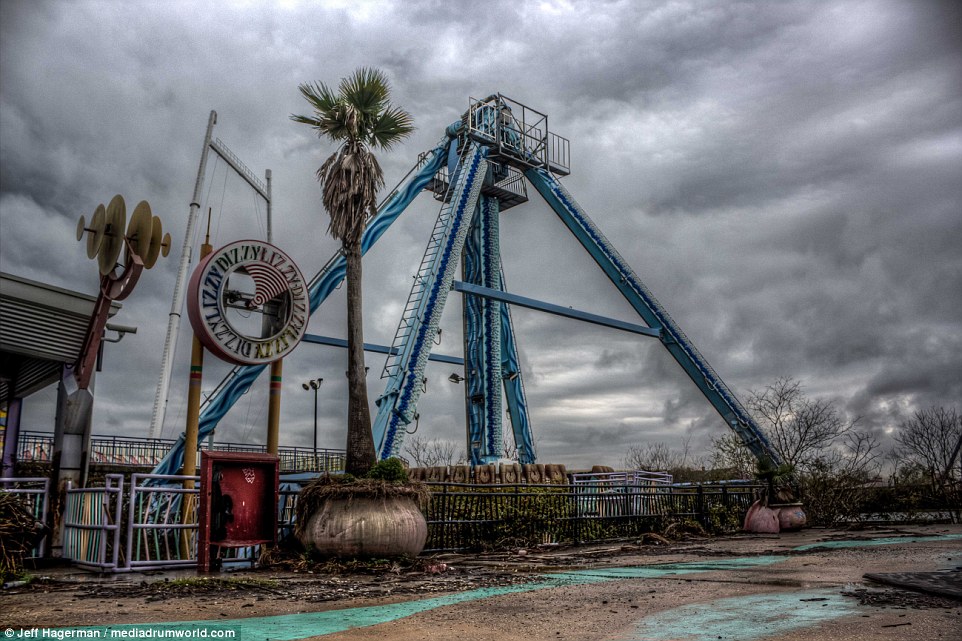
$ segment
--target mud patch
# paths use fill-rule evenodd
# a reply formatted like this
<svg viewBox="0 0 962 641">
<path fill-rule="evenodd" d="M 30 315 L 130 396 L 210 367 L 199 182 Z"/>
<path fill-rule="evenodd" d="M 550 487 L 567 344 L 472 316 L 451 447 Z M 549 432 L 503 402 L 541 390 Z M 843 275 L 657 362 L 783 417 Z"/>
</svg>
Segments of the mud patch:
<svg viewBox="0 0 962 641">
<path fill-rule="evenodd" d="M 962 608 L 959 601 L 950 598 L 898 589 L 884 589 L 861 588 L 843 592 L 844 595 L 858 600 L 859 605 L 883 608 L 889 608 L 911 610 L 927 610 L 931 609 L 958 610 L 962 613 Z"/>
</svg>

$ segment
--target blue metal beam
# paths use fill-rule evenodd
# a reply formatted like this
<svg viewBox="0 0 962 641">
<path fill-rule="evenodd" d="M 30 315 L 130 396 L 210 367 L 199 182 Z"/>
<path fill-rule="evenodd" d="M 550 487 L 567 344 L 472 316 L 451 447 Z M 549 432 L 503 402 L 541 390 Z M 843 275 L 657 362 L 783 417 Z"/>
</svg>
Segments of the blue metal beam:
<svg viewBox="0 0 962 641">
<path fill-rule="evenodd" d="M 528 464 L 537 462 L 532 431 L 527 409 L 527 400 L 511 315 L 510 305 L 504 303 L 501 308 L 502 373 L 505 399 L 512 427 L 519 463 Z M 502 267 L 498 289 L 503 292 L 506 288 L 504 276 Z"/>
<path fill-rule="evenodd" d="M 544 169 L 531 169 L 524 172 L 527 178 L 627 300 L 649 326 L 662 328 L 661 341 L 713 406 L 759 460 L 779 465 L 782 461 L 755 421 L 661 305 L 554 175 Z"/>
<path fill-rule="evenodd" d="M 322 345 L 347 348 L 347 340 L 332 337 L 309 334 L 305 334 L 301 341 L 305 342 Z M 464 359 L 459 357 L 431 353 L 428 358 L 433 361 L 441 362 L 456 365 L 464 365 Z M 384 354 L 396 354 L 398 351 L 384 345 L 369 343 L 364 342 L 364 347 L 365 351 Z"/>
<path fill-rule="evenodd" d="M 452 286 L 454 290 L 463 293 L 489 298 L 510 304 L 528 308 L 607 327 L 655 338 L 661 338 L 662 332 L 660 328 L 652 328 L 561 306 L 529 298 L 459 281 L 455 281 Z"/>
</svg>

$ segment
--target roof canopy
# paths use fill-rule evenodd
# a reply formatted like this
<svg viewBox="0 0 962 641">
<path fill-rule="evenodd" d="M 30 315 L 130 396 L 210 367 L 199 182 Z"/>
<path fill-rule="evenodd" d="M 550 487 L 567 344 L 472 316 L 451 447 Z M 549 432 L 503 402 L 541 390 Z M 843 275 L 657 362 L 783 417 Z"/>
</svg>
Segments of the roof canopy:
<svg viewBox="0 0 962 641">
<path fill-rule="evenodd" d="M 91 296 L 0 272 L 0 405 L 6 405 L 11 398 L 23 398 L 57 381 L 63 364 L 76 362 L 83 344 L 97 297 Z M 120 303 L 112 303 L 109 315 L 113 317 L 121 308 Z"/>
</svg>

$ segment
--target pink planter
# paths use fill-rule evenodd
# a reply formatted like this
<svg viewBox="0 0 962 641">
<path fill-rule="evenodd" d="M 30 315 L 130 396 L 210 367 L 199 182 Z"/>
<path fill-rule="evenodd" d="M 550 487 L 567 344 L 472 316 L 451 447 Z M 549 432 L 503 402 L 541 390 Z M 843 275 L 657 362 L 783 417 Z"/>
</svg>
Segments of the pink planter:
<svg viewBox="0 0 962 641">
<path fill-rule="evenodd" d="M 774 510 L 762 505 L 761 501 L 756 501 L 749 509 L 744 521 L 743 528 L 745 531 L 755 533 L 779 533 L 780 527 L 778 513 Z"/>
<path fill-rule="evenodd" d="M 772 505 L 772 509 L 777 509 L 779 525 L 782 531 L 793 531 L 798 530 L 805 526 L 807 522 L 807 517 L 803 509 L 801 503 L 788 503 L 790 504 Z"/>
</svg>

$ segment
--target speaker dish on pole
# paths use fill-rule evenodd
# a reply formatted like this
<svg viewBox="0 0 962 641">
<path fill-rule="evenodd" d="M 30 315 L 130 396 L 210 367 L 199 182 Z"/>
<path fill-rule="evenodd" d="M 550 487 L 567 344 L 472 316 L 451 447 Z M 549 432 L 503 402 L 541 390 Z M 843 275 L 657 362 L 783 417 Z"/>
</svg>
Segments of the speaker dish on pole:
<svg viewBox="0 0 962 641">
<path fill-rule="evenodd" d="M 99 252 L 104 237 L 105 225 L 105 207 L 101 203 L 96 209 L 90 222 L 90 226 L 83 229 L 88 232 L 87 245 L 86 249 L 88 258 L 95 258 Z M 78 225 L 78 240 L 80 240 L 81 231 Z M 81 217 L 82 222 L 84 217 Z"/>
<path fill-rule="evenodd" d="M 161 251 L 163 242 L 166 239 L 163 237 L 162 222 L 158 216 L 152 216 L 152 229 L 150 239 L 150 244 L 147 249 L 146 254 L 141 256 L 144 264 L 145 268 L 149 269 L 153 267 L 156 262 Z"/>
<path fill-rule="evenodd" d="M 151 213 L 150 207 L 147 201 L 140 201 L 135 208 L 131 217 L 130 222 L 127 228 L 127 239 L 129 243 L 130 250 L 143 260 L 148 254 L 150 249 L 154 219 Z M 145 260 L 145 267 L 148 267 Z"/>
<path fill-rule="evenodd" d="M 98 256 L 98 264 L 101 275 L 107 275 L 114 269 L 124 245 L 124 232 L 126 220 L 126 206 L 122 196 L 116 194 L 110 202 L 106 210 L 106 225 L 103 239 Z"/>
<path fill-rule="evenodd" d="M 162 252 L 162 257 L 167 257 L 169 254 L 171 246 L 171 236 L 169 232 L 164 234 L 163 240 L 161 244 Z"/>
</svg>

